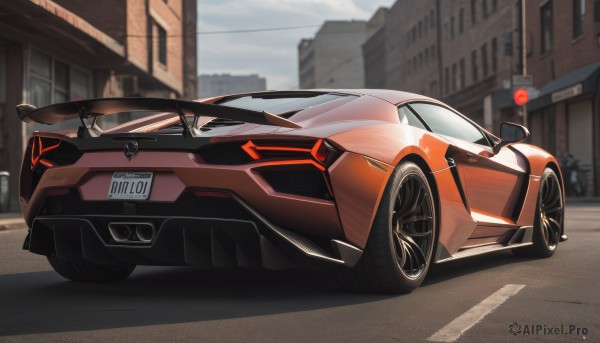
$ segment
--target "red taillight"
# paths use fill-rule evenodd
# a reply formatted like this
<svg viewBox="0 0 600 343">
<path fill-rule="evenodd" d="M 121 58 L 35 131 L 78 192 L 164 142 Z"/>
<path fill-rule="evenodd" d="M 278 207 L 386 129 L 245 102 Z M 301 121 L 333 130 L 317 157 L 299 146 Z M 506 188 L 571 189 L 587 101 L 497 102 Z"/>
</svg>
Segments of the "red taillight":
<svg viewBox="0 0 600 343">
<path fill-rule="evenodd" d="M 330 151 L 324 143 L 323 139 L 319 139 L 311 151 L 311 155 L 314 159 L 323 164 L 326 160 Z"/>
<path fill-rule="evenodd" d="M 262 146 L 258 141 L 256 145 L 251 139 L 240 147 L 255 161 L 264 160 L 269 163 L 275 165 L 306 164 L 312 164 L 320 170 L 323 171 L 335 160 L 336 150 L 328 144 L 323 139 L 319 139 L 312 146 L 304 144 L 304 148 L 287 144 L 295 144 L 292 142 L 286 142 L 279 145 L 271 143 Z"/>
<path fill-rule="evenodd" d="M 57 139 L 42 139 L 42 137 L 38 137 L 32 139 L 31 156 L 31 167 L 32 171 L 39 163 L 47 167 L 52 167 L 55 165 L 48 160 L 43 159 L 44 155 L 60 146 L 61 141 Z"/>
<path fill-rule="evenodd" d="M 261 158 L 261 156 L 255 151 L 256 147 L 253 142 L 249 140 L 248 142 L 243 145 L 242 144 L 242 148 L 252 159 L 257 160 Z"/>
</svg>

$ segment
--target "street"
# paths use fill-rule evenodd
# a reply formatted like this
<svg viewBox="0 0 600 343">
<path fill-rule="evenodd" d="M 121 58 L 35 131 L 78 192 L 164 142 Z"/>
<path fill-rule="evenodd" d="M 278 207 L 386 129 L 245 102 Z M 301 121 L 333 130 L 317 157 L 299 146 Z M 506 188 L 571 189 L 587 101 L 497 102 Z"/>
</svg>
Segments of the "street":
<svg viewBox="0 0 600 343">
<path fill-rule="evenodd" d="M 0 341 L 113 341 L 252 342 L 256 341 L 283 342 L 331 341 L 350 342 L 405 342 L 426 341 L 438 331 L 506 285 L 525 285 L 521 289 L 461 335 L 457 342 L 572 341 L 600 342 L 600 249 L 600 204 L 579 204 L 567 207 L 566 230 L 570 240 L 561 244 L 553 258 L 540 260 L 517 258 L 507 251 L 433 266 L 424 284 L 414 292 L 404 296 L 352 294 L 341 291 L 326 271 L 295 271 L 271 272 L 260 270 L 209 271 L 178 267 L 139 267 L 127 281 L 111 284 L 85 284 L 68 282 L 53 271 L 43 257 L 20 250 L 26 233 L 24 229 L 0 231 Z M 520 332 L 508 331 L 513 322 L 520 327 Z M 542 328 L 537 332 L 528 332 L 530 326 Z"/>
</svg>

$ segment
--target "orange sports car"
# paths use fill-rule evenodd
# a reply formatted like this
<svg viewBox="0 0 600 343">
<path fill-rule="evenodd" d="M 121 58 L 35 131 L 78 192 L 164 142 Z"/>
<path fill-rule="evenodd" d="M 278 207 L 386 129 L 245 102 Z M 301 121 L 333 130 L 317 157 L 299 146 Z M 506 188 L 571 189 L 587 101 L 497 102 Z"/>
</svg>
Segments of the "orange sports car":
<svg viewBox="0 0 600 343">
<path fill-rule="evenodd" d="M 149 98 L 94 99 L 57 104 L 37 109 L 24 103 L 16 108 L 22 121 L 49 125 L 68 120 L 79 122 L 77 131 L 34 132 L 28 142 L 21 170 L 20 201 L 29 231 L 23 249 L 46 256 L 54 269 L 69 280 L 97 282 L 125 279 L 137 265 L 185 265 L 203 267 L 261 267 L 273 269 L 319 265 L 332 267 L 339 284 L 348 290 L 405 293 L 418 287 L 432 264 L 505 249 L 538 257 L 550 257 L 564 239 L 564 197 L 562 177 L 557 160 L 543 149 L 520 142 L 529 136 L 527 129 L 517 124 L 503 123 L 498 138 L 440 101 L 412 93 L 387 90 L 299 90 L 230 95 L 195 101 Z M 107 129 L 108 114 L 139 112 L 137 118 Z"/>
</svg>

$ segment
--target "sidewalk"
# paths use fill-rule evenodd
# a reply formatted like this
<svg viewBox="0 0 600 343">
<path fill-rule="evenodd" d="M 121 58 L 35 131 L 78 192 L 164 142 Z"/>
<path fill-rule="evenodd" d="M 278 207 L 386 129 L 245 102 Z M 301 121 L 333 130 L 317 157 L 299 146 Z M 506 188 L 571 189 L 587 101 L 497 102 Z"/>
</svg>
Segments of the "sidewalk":
<svg viewBox="0 0 600 343">
<path fill-rule="evenodd" d="M 9 213 L 0 213 L 0 231 L 9 230 L 21 229 L 25 229 L 26 225 L 21 212 L 13 212 Z"/>
<path fill-rule="evenodd" d="M 567 206 L 570 204 L 577 204 L 596 203 L 600 203 L 600 197 L 568 197 L 567 196 L 566 201 Z"/>
</svg>

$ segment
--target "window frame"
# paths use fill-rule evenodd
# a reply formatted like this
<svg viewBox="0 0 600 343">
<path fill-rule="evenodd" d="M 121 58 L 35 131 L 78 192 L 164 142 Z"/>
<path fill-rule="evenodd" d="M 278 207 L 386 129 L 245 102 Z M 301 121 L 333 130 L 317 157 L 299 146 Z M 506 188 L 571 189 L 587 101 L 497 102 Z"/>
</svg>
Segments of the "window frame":
<svg viewBox="0 0 600 343">
<path fill-rule="evenodd" d="M 463 34 L 464 32 L 464 12 L 465 12 L 463 7 L 461 7 L 459 11 L 459 34 Z"/>
<path fill-rule="evenodd" d="M 481 127 L 476 123 L 472 120 L 454 109 L 443 103 L 423 100 L 417 100 L 413 101 L 409 101 L 401 103 L 396 106 L 398 109 L 402 106 L 407 106 L 426 128 L 429 132 L 445 137 L 452 139 L 458 139 L 462 142 L 464 142 L 477 145 L 491 149 L 499 142 L 496 137 Z M 485 138 L 488 144 L 486 145 L 467 141 L 460 138 L 444 135 L 440 133 L 434 132 L 427 123 L 411 105 L 413 104 L 424 104 L 441 107 L 453 113 L 459 117 L 463 119 L 476 128 Z"/>
<path fill-rule="evenodd" d="M 554 30 L 553 26 L 554 22 L 553 18 L 554 14 L 552 1 L 551 0 L 540 6 L 540 18 L 541 32 L 540 30 L 541 38 L 541 50 L 542 54 L 546 54 L 552 50 L 554 45 Z M 549 23 L 545 19 L 545 12 L 548 8 L 550 12 Z M 546 42 L 545 36 L 547 31 L 549 34 L 549 42 Z"/>
<path fill-rule="evenodd" d="M 572 19 L 572 38 L 575 39 L 579 38 L 583 36 L 585 32 L 585 17 L 586 11 L 585 0 L 573 0 L 572 5 L 573 16 Z"/>
<path fill-rule="evenodd" d="M 166 66 L 168 62 L 168 35 L 167 30 L 158 23 L 155 23 L 157 30 L 157 52 L 156 50 L 157 56 L 157 60 L 159 64 Z M 165 37 L 160 37 L 163 36 Z M 163 50 L 164 47 L 164 52 Z"/>
<path fill-rule="evenodd" d="M 396 106 L 397 110 L 397 116 L 400 124 L 405 125 L 411 126 L 411 127 L 427 131 L 433 133 L 433 132 L 429 126 L 424 121 L 412 107 L 410 107 L 408 103 L 403 103 Z M 423 127 L 423 128 L 411 125 L 412 124 L 405 124 L 400 121 L 400 111 L 402 107 L 406 107 L 415 117 L 420 123 Z"/>
<path fill-rule="evenodd" d="M 33 78 L 50 83 L 50 104 L 56 103 L 55 95 L 56 87 L 55 65 L 57 62 L 67 66 L 68 76 L 67 94 L 68 98 L 67 101 L 73 101 L 71 95 L 73 70 L 76 70 L 87 76 L 87 84 L 88 98 L 94 98 L 93 81 L 93 77 L 92 72 L 86 69 L 69 62 L 43 50 L 31 46 L 27 51 L 27 64 L 25 69 L 26 75 L 24 82 L 30 90 L 30 80 Z M 31 57 L 32 52 L 40 53 L 50 58 L 51 62 L 50 67 L 50 78 L 41 75 L 32 70 Z"/>
</svg>

